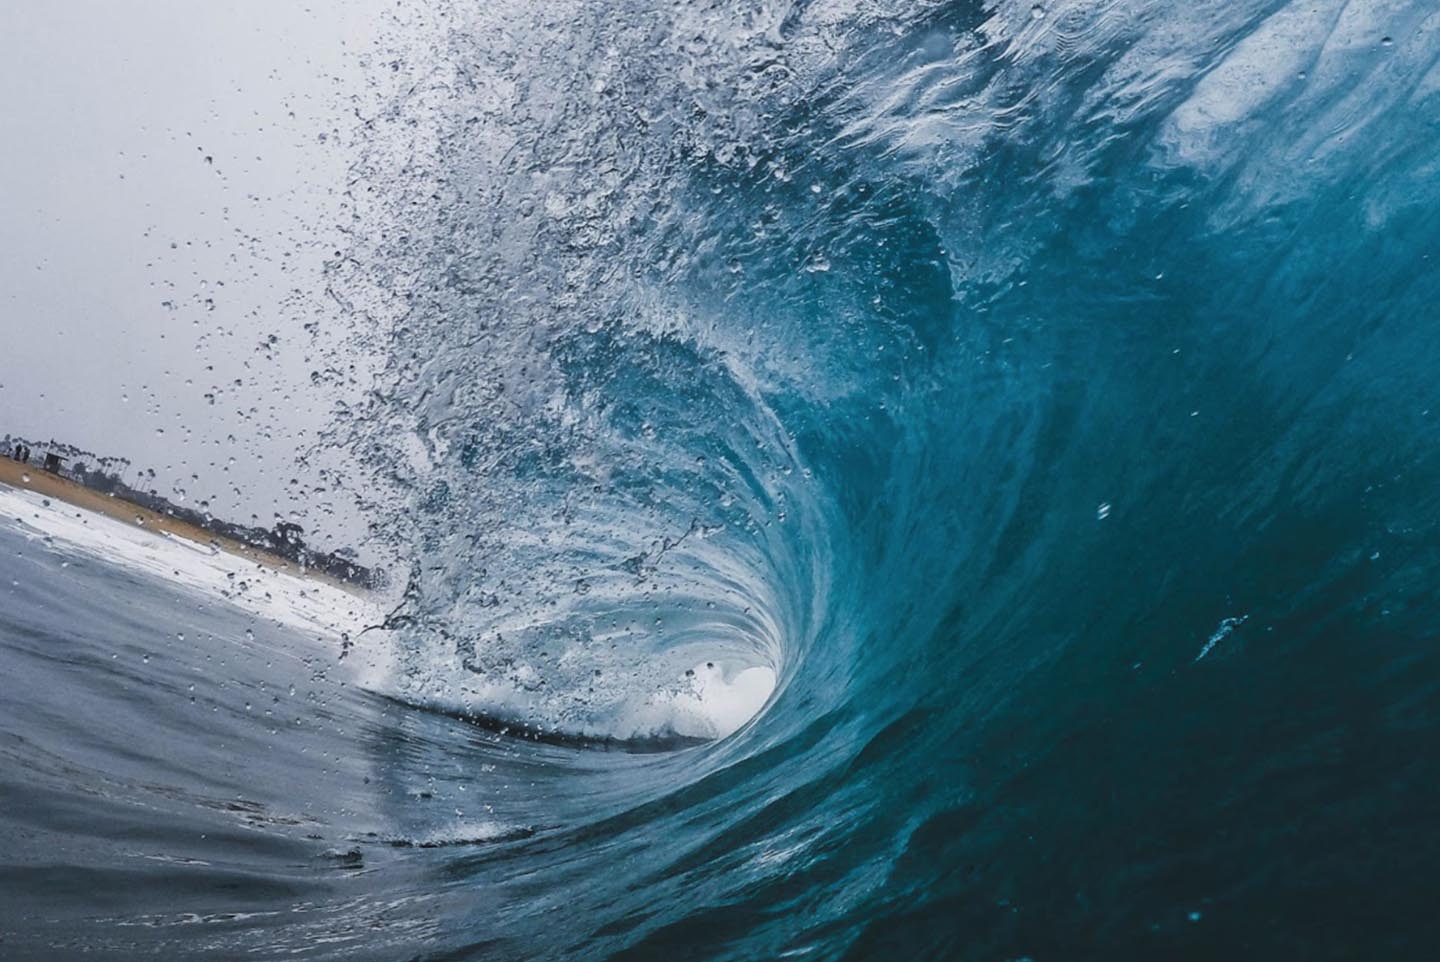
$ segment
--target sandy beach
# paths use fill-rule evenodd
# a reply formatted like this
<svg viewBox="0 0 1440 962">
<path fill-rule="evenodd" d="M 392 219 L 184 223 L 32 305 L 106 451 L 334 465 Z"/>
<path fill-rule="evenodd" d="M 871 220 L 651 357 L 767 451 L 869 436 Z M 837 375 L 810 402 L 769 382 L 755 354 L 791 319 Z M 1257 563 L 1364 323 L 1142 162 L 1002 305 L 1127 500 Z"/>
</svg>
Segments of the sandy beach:
<svg viewBox="0 0 1440 962">
<path fill-rule="evenodd" d="M 215 548 L 269 569 L 323 581 L 357 595 L 366 596 L 363 589 L 318 571 L 304 568 L 289 560 L 232 539 L 217 535 L 195 525 L 113 496 L 101 493 L 42 469 L 34 463 L 27 464 L 0 455 L 0 484 L 25 490 L 150 531 L 158 536 L 170 535 Z"/>
</svg>

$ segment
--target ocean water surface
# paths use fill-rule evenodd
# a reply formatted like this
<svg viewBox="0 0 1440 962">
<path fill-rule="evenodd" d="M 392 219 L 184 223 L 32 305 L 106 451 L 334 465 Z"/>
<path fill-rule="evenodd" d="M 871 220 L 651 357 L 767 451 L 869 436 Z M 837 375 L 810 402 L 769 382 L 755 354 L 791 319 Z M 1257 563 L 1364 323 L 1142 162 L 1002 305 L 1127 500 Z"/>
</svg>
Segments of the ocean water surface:
<svg viewBox="0 0 1440 962">
<path fill-rule="evenodd" d="M 365 401 L 340 409 L 328 440 L 361 467 L 375 536 L 394 557 L 394 597 L 364 599 L 73 517 L 26 494 L 0 500 L 0 957 L 19 959 L 831 960 L 1434 959 L 1440 842 L 1440 273 L 1440 10 L 1421 0 L 998 0 L 588 4 L 437 4 L 398 21 L 353 142 L 346 248 L 326 253 L 330 301 L 354 333 L 327 372 L 359 355 L 380 360 Z"/>
</svg>

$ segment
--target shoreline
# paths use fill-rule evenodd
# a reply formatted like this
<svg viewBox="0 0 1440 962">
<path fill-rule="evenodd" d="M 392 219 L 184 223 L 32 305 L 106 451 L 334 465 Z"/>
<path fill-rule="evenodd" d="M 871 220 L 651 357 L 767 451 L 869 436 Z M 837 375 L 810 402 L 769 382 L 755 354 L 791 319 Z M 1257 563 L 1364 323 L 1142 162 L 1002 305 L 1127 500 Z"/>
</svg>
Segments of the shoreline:
<svg viewBox="0 0 1440 962">
<path fill-rule="evenodd" d="M 158 537 L 173 536 L 247 560 L 265 568 L 303 578 L 321 581 L 361 598 L 369 598 L 371 594 L 363 588 L 244 543 L 211 532 L 191 523 L 155 511 L 114 496 L 102 493 L 33 465 L 0 454 L 0 484 L 19 490 L 32 492 L 151 532 Z"/>
</svg>

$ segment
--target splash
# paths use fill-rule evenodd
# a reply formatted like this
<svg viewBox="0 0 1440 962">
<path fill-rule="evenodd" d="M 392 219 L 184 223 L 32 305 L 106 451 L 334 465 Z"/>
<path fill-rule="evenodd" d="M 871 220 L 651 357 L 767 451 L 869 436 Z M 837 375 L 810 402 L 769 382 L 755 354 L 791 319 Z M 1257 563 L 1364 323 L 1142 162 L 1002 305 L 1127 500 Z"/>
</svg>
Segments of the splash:
<svg viewBox="0 0 1440 962">
<path fill-rule="evenodd" d="M 1440 604 L 1440 433 L 1433 361 L 1438 355 L 1440 13 L 1415 0 L 1047 0 L 1043 2 L 560 3 L 442 4 L 403 22 L 360 107 L 346 244 L 327 275 L 360 352 L 384 368 L 368 403 L 342 412 L 334 434 L 365 465 L 374 526 L 410 572 L 374 646 L 381 700 L 347 689 L 315 704 L 243 774 L 273 788 L 267 803 L 213 808 L 175 844 L 266 882 L 246 895 L 281 918 L 242 948 L 255 955 L 574 959 L 1423 957 L 1431 932 Z M 253 731 L 217 684 L 208 732 L 227 745 Z M 277 688 L 270 665 L 245 664 L 257 692 Z M 46 679 L 65 669 L 25 653 L 22 668 Z M 113 783 L 154 806 L 149 777 Z M 10 773 L 64 770 L 37 753 Z M 296 870 L 313 849 L 336 876 Z"/>
<path fill-rule="evenodd" d="M 779 692 L 801 670 L 840 685 L 858 639 L 837 627 L 873 624 L 877 607 L 905 609 L 929 629 L 959 606 L 986 609 L 976 580 L 997 558 L 1092 541 L 1036 500 L 1063 472 L 1090 503 L 1156 503 L 1145 472 L 1102 426 L 1197 456 L 1220 443 L 1210 429 L 1287 378 L 1343 376 L 1329 347 L 1272 371 L 1276 339 L 1344 340 L 1335 319 L 1359 311 L 1334 268 L 1337 248 L 1376 243 L 1422 214 L 1426 160 L 1417 152 L 1432 17 L 1414 5 L 1198 3 L 1160 13 L 1154 3 L 952 4 L 687 5 L 443 7 L 392 67 L 406 78 L 365 132 L 354 200 L 356 243 L 331 269 L 332 284 L 366 309 L 360 340 L 391 363 L 369 410 L 355 414 L 350 440 L 389 492 L 380 526 L 413 562 L 409 591 L 391 622 L 402 638 L 393 688 L 408 700 L 554 733 L 624 738 L 734 731 L 704 708 L 693 667 L 716 663 L 726 679 L 772 674 Z M 1383 128 L 1388 171 L 1377 178 L 1364 131 Z M 1402 264 L 1353 261 L 1353 273 L 1415 279 Z M 1107 453 L 1105 462 L 1065 466 L 1083 444 Z"/>
</svg>

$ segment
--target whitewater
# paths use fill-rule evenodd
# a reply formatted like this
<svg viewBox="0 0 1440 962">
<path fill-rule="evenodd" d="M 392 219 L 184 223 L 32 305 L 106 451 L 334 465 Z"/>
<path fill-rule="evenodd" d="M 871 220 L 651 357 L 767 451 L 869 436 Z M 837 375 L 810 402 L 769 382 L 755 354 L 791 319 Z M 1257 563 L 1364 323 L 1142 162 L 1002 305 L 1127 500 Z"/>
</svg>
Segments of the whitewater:
<svg viewBox="0 0 1440 962">
<path fill-rule="evenodd" d="M 1433 787 L 1440 779 L 1440 425 L 1440 273 L 1440 10 L 1420 0 L 1005 0 L 486 4 L 457 1 L 399 10 L 355 104 L 341 249 L 315 250 L 326 284 L 322 322 L 347 332 L 326 365 L 374 372 L 363 398 L 338 405 L 323 444 L 348 459 L 394 589 L 368 598 L 7 490 L 0 499 L 0 959 L 747 960 L 1431 959 L 1440 931 L 1430 904 L 1440 842 Z"/>
</svg>

